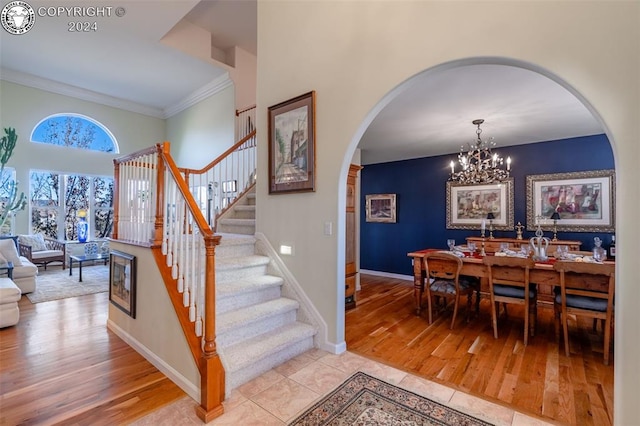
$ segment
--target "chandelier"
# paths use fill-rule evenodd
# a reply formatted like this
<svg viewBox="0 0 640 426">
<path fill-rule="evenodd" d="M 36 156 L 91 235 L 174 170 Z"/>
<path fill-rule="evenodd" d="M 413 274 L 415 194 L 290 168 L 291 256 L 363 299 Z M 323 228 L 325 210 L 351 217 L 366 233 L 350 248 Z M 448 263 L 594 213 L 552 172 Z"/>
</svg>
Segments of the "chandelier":
<svg viewBox="0 0 640 426">
<path fill-rule="evenodd" d="M 461 147 L 461 151 L 458 155 L 458 161 L 463 170 L 455 172 L 455 161 L 450 162 L 451 172 L 449 181 L 465 184 L 477 184 L 499 182 L 506 180 L 509 176 L 510 172 L 511 159 L 507 156 L 506 163 L 506 168 L 502 168 L 503 164 L 503 159 L 497 154 L 491 152 L 491 148 L 496 145 L 492 138 L 483 141 L 481 138 L 482 131 L 480 126 L 484 121 L 484 119 L 476 119 L 471 122 L 477 126 L 476 134 L 477 138 L 474 144 L 469 143 L 466 152 L 464 146 Z"/>
</svg>

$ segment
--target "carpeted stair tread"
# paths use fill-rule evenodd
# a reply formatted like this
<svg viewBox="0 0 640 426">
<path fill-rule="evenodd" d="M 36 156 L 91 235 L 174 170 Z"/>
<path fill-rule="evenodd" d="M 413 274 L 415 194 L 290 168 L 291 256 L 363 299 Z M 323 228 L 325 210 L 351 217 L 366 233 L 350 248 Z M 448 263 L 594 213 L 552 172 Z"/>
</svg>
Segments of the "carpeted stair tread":
<svg viewBox="0 0 640 426">
<path fill-rule="evenodd" d="M 228 374 L 235 372 L 247 367 L 261 359 L 269 356 L 283 350 L 294 343 L 308 338 L 313 336 L 316 332 L 315 328 L 307 324 L 296 322 L 278 328 L 274 330 L 246 340 L 234 345 L 228 347 L 224 349 L 225 357 L 227 361 L 226 369 Z"/>
<path fill-rule="evenodd" d="M 264 288 L 281 286 L 284 280 L 280 277 L 269 275 L 262 275 L 260 276 L 249 277 L 241 280 L 224 282 L 225 283 L 219 283 L 216 287 L 216 298 L 217 300 L 235 295 L 264 289 Z"/>
<path fill-rule="evenodd" d="M 255 223 L 255 219 L 244 219 L 230 218 L 226 218 L 224 219 L 219 219 L 218 222 L 220 224 L 224 224 L 243 225 L 254 225 Z"/>
<path fill-rule="evenodd" d="M 216 320 L 216 333 L 220 335 L 243 326 L 260 321 L 266 321 L 271 317 L 280 315 L 280 314 L 295 310 L 300 306 L 297 301 L 285 298 L 277 299 L 242 308 L 219 315 Z"/>
<path fill-rule="evenodd" d="M 254 255 L 246 256 L 228 258 L 224 258 L 216 259 L 216 270 L 221 271 L 225 271 L 257 266 L 266 266 L 271 261 L 267 256 Z"/>
<path fill-rule="evenodd" d="M 223 233 L 216 233 L 216 235 L 220 235 L 222 237 L 220 241 L 220 246 L 225 245 L 236 245 L 251 244 L 255 244 L 256 240 L 255 236 L 245 234 Z"/>
</svg>

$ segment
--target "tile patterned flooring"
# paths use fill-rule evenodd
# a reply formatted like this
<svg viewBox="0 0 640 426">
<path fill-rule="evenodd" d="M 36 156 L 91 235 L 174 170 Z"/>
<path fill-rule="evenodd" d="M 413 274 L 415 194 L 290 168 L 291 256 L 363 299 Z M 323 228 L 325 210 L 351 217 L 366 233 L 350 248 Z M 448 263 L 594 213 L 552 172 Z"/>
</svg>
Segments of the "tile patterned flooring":
<svg viewBox="0 0 640 426">
<path fill-rule="evenodd" d="M 499 426 L 539 426 L 553 424 L 522 414 L 504 406 L 495 404 L 388 366 L 349 352 L 336 355 L 317 349 L 313 349 L 275 368 L 234 390 L 224 403 L 225 413 L 207 424 L 214 425 L 246 426 L 257 425 L 285 425 L 323 396 L 328 393 L 357 371 L 361 371 L 385 381 L 487 421 Z M 189 397 L 185 397 L 132 423 L 133 426 L 186 425 L 201 425 L 202 423 L 195 415 L 196 402 Z"/>
</svg>

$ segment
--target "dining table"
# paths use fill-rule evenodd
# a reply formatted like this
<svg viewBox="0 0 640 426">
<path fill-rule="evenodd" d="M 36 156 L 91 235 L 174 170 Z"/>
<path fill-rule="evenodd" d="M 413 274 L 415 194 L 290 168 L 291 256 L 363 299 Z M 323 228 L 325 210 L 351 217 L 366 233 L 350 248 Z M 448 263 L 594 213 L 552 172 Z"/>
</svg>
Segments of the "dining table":
<svg viewBox="0 0 640 426">
<path fill-rule="evenodd" d="M 537 260 L 534 267 L 530 272 L 530 282 L 536 284 L 538 288 L 538 303 L 542 306 L 553 307 L 554 288 L 560 286 L 559 274 L 552 265 L 558 260 L 550 256 L 546 261 Z M 426 275 L 424 258 L 425 254 L 431 251 L 447 251 L 446 249 L 428 248 L 411 252 L 406 255 L 412 259 L 414 278 L 414 295 L 416 315 L 420 315 L 422 308 L 422 299 Z M 460 274 L 480 278 L 480 293 L 488 295 L 489 287 L 487 279 L 488 271 L 483 262 L 483 256 L 476 252 L 472 253 L 468 251 L 459 251 L 463 264 Z M 583 281 L 585 288 L 597 290 L 606 292 L 609 284 L 607 280 L 597 276 L 585 275 Z M 485 256 L 493 256 L 497 253 L 486 253 Z M 604 261 L 609 264 L 613 261 Z"/>
</svg>

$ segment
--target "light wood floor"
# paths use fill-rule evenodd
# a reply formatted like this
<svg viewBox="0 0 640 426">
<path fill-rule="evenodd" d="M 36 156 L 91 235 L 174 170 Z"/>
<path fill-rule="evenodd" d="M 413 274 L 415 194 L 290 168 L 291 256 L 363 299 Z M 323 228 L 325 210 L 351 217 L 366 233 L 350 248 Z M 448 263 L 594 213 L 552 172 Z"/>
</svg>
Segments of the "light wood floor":
<svg viewBox="0 0 640 426">
<path fill-rule="evenodd" d="M 573 324 L 570 359 L 556 341 L 551 310 L 539 309 L 538 333 L 525 348 L 522 344 L 522 324 L 520 312 L 511 308 L 509 321 L 501 323 L 497 341 L 492 336 L 488 303 L 483 300 L 480 316 L 468 324 L 464 321 L 465 311 L 459 313 L 460 318 L 453 330 L 449 330 L 450 312 L 438 317 L 429 328 L 424 313 L 421 318 L 414 315 L 411 282 L 362 275 L 362 291 L 358 293 L 358 307 L 346 313 L 347 346 L 350 351 L 486 399 L 510 406 L 520 411 L 564 424 L 581 425 L 612 425 L 613 387 L 613 366 L 602 365 L 602 335 L 593 332 L 589 323 Z M 182 397 L 186 394 L 130 347 L 107 329 L 108 293 L 102 293 L 32 305 L 25 296 L 20 303 L 21 316 L 19 326 L 0 329 L 0 425 L 102 425 L 127 424 Z"/>
<path fill-rule="evenodd" d="M 20 320 L 17 326 L 0 329 L 0 424 L 4 426 L 23 425 L 121 425 L 136 419 L 186 395 L 183 391 L 123 341 L 107 329 L 108 292 L 36 304 L 32 304 L 24 295 L 19 303 Z"/>
<path fill-rule="evenodd" d="M 594 332 L 589 321 L 569 322 L 571 356 L 566 358 L 563 346 L 556 340 L 552 308 L 539 308 L 536 335 L 530 339 L 527 348 L 523 344 L 523 329 L 522 310 L 509 305 L 509 317 L 498 322 L 499 339 L 494 339 L 491 325 L 489 301 L 483 298 L 479 316 L 466 323 L 466 303 L 463 303 L 454 330 L 449 329 L 452 309 L 434 318 L 433 324 L 429 326 L 425 309 L 420 317 L 415 315 L 412 282 L 362 274 L 361 279 L 362 290 L 357 294 L 357 307 L 346 314 L 346 338 L 348 350 L 409 372 L 526 413 L 563 424 L 578 425 L 611 425 L 613 413 L 613 363 L 606 367 L 602 362 L 603 338 L 601 331 Z"/>
</svg>

